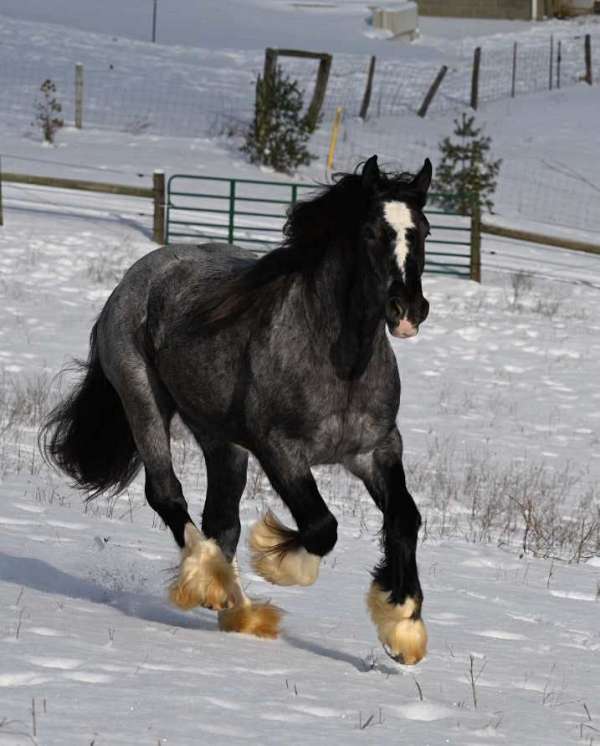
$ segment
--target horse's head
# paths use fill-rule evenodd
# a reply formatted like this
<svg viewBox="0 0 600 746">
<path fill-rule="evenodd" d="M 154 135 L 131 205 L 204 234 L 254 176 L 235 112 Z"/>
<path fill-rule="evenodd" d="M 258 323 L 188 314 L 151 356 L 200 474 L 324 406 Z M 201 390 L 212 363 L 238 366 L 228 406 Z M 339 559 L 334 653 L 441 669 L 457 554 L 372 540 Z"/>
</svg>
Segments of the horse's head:
<svg viewBox="0 0 600 746">
<path fill-rule="evenodd" d="M 423 212 L 432 176 L 432 165 L 428 158 L 419 173 L 411 180 L 402 176 L 394 177 L 380 173 L 376 155 L 365 162 L 362 172 L 362 186 L 371 196 L 372 209 L 370 223 L 366 226 L 365 241 L 373 259 L 387 270 L 388 285 L 385 316 L 389 331 L 396 337 L 405 338 L 415 336 L 428 314 L 429 304 L 422 294 L 421 278 L 425 262 L 425 240 L 429 232 L 429 224 Z"/>
</svg>

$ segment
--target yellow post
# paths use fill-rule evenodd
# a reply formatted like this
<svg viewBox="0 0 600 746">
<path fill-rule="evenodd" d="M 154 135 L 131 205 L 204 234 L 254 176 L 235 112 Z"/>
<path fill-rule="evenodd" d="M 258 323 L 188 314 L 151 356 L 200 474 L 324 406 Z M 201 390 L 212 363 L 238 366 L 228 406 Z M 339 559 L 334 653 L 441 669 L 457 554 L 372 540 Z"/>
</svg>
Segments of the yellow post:
<svg viewBox="0 0 600 746">
<path fill-rule="evenodd" d="M 339 131 L 341 125 L 343 113 L 343 107 L 337 107 L 333 126 L 331 134 L 330 142 L 327 160 L 326 169 L 328 171 L 332 170 Z"/>
</svg>

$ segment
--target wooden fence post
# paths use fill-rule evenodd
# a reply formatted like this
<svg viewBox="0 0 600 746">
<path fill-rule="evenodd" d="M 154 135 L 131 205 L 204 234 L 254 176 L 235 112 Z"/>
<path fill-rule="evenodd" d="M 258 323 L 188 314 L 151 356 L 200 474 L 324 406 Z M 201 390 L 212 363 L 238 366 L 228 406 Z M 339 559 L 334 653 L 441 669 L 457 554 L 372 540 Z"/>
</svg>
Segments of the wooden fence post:
<svg viewBox="0 0 600 746">
<path fill-rule="evenodd" d="M 366 120 L 371 98 L 373 81 L 376 62 L 376 56 L 371 56 L 368 73 L 367 82 L 359 115 L 361 119 Z"/>
<path fill-rule="evenodd" d="M 424 118 L 432 101 L 444 78 L 448 69 L 447 65 L 443 65 L 437 75 L 430 87 L 420 108 L 418 111 L 418 116 Z"/>
<path fill-rule="evenodd" d="M 3 217 L 2 193 L 2 173 L 1 158 L 0 161 L 0 226 L 4 226 Z"/>
<path fill-rule="evenodd" d="M 266 81 L 269 77 L 274 78 L 275 76 L 277 61 L 277 50 L 270 48 L 266 48 L 265 53 L 265 59 L 263 73 L 263 80 Z"/>
<path fill-rule="evenodd" d="M 312 98 L 305 119 L 310 131 L 314 131 L 318 123 L 321 110 L 325 97 L 332 61 L 332 55 L 327 53 L 314 53 L 300 50 L 266 48 L 263 75 L 263 81 L 276 76 L 278 58 L 281 56 L 308 59 L 319 59 L 319 64 L 316 83 Z"/>
<path fill-rule="evenodd" d="M 558 42 L 557 57 L 556 80 L 557 88 L 560 89 L 561 87 L 561 73 L 562 51 L 562 42 L 560 39 Z"/>
<path fill-rule="evenodd" d="M 153 0 L 153 8 L 152 31 L 152 42 L 156 44 L 156 39 L 157 17 L 157 0 Z"/>
<path fill-rule="evenodd" d="M 472 76 L 471 95 L 471 100 L 470 104 L 472 109 L 477 110 L 478 106 L 479 86 L 480 67 L 481 57 L 481 47 L 477 47 L 474 52 L 474 56 Z"/>
<path fill-rule="evenodd" d="M 165 242 L 165 175 L 163 170 L 155 170 L 153 173 L 153 199 L 154 207 L 153 230 L 153 240 L 162 246 Z"/>
<path fill-rule="evenodd" d="M 320 60 L 318 69 L 317 78 L 314 94 L 306 115 L 306 121 L 311 131 L 315 130 L 317 126 L 322 106 L 325 98 L 332 61 L 332 56 L 324 53 Z"/>
<path fill-rule="evenodd" d="M 481 283 L 481 210 L 478 202 L 475 198 L 473 201 L 471 216 L 471 230 L 470 253 L 470 278 L 477 282 Z"/>
<path fill-rule="evenodd" d="M 518 46 L 517 42 L 514 42 L 513 51 L 512 79 L 511 96 L 513 98 L 515 98 L 516 92 L 516 83 L 517 61 L 517 52 Z"/>
<path fill-rule="evenodd" d="M 83 64 L 77 63 L 75 66 L 75 126 L 78 130 L 82 128 L 83 102 L 83 97 L 84 81 L 83 77 L 84 73 L 84 69 Z"/>
<path fill-rule="evenodd" d="M 592 61 L 591 36 L 590 34 L 586 34 L 585 39 L 585 63 L 586 67 L 585 82 L 591 85 L 593 84 Z"/>
</svg>

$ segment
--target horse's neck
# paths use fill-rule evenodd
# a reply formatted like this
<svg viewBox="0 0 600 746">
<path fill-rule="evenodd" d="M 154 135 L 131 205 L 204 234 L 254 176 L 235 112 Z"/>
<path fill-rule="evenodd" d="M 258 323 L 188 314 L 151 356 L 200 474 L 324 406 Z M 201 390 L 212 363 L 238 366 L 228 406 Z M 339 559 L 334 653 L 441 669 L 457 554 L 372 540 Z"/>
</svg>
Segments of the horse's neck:
<svg viewBox="0 0 600 746">
<path fill-rule="evenodd" d="M 331 251 L 324 258 L 312 277 L 300 279 L 304 285 L 303 292 L 299 294 L 303 299 L 304 312 L 311 328 L 317 330 L 323 341 L 328 343 L 335 365 L 348 375 L 360 374 L 364 370 L 375 350 L 385 339 L 381 280 L 369 274 L 364 263 L 357 262 L 356 257 L 347 253 Z"/>
<path fill-rule="evenodd" d="M 314 280 L 318 296 L 324 308 L 344 326 L 349 319 L 356 321 L 367 331 L 377 321 L 383 318 L 384 302 L 386 290 L 386 282 L 376 275 L 365 256 L 360 254 L 360 248 L 352 252 L 330 252 L 324 258 L 315 275 Z"/>
</svg>

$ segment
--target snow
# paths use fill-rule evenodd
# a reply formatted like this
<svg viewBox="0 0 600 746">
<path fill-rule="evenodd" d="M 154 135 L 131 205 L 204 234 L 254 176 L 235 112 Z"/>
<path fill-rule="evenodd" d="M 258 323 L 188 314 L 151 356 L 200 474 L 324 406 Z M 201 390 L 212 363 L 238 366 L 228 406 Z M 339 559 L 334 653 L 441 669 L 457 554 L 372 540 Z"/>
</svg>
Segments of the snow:
<svg viewBox="0 0 600 746">
<path fill-rule="evenodd" d="M 255 175 L 238 154 L 239 134 L 230 139 L 224 135 L 230 128 L 239 133 L 251 114 L 255 75 L 262 70 L 265 38 L 258 34 L 253 48 L 246 48 L 234 25 L 230 36 L 238 48 L 164 46 L 0 16 L 0 68 L 7 72 L 0 94 L 4 129 L 0 149 L 5 170 L 56 174 L 57 165 L 65 176 L 101 178 L 139 183 L 138 173 L 149 175 L 154 168 L 190 170 L 219 175 L 221 158 L 227 157 L 240 174 Z M 518 70 L 524 86 L 530 74 L 539 73 L 538 62 L 544 58 L 542 81 L 547 85 L 547 45 L 551 32 L 564 41 L 563 80 L 570 60 L 572 78 L 582 71 L 582 34 L 600 29 L 593 19 L 575 23 L 529 24 L 520 32 L 491 34 L 479 40 L 485 51 L 482 78 L 484 104 L 477 121 L 493 139 L 493 156 L 503 160 L 495 203 L 499 216 L 511 224 L 534 221 L 543 225 L 542 232 L 556 232 L 556 225 L 576 237 L 593 241 L 599 228 L 597 157 L 600 139 L 596 122 L 600 116 L 600 101 L 595 87 L 575 83 L 554 91 L 508 97 L 512 40 L 519 39 L 520 48 L 536 52 L 534 59 L 524 59 Z M 453 120 L 468 97 L 474 38 L 448 39 L 442 33 L 451 20 L 421 19 L 434 21 L 439 35 L 425 36 L 417 44 L 398 45 L 390 57 L 387 42 L 376 42 L 378 60 L 370 120 L 365 124 L 356 117 L 364 88 L 368 58 L 357 47 L 335 52 L 323 127 L 314 136 L 310 146 L 318 161 L 300 173 L 304 178 L 322 180 L 330 134 L 330 118 L 338 105 L 346 106 L 346 114 L 336 153 L 334 168 L 347 170 L 376 152 L 387 166 L 418 169 L 426 156 L 436 160 L 440 140 L 453 131 Z M 41 80 L 48 76 L 56 80 L 67 123 L 73 121 L 72 100 L 74 64 L 77 60 L 85 65 L 84 131 L 69 129 L 59 135 L 57 148 L 42 148 L 31 125 L 33 102 Z M 450 66 L 450 73 L 425 121 L 414 115 L 442 61 Z M 313 84 L 316 64 L 287 60 L 286 69 L 298 76 L 308 91 Z M 302 23 L 295 23 L 296 45 L 311 48 L 309 32 L 320 25 L 310 12 Z M 355 4 L 343 11 L 354 25 L 363 22 Z M 274 17 L 294 15 L 288 6 L 274 12 Z M 215 157 L 215 141 L 224 150 Z M 567 54 L 571 39 L 576 50 Z"/>
<path fill-rule="evenodd" d="M 333 2 L 291 2 L 287 0 L 229 0 L 222 2 L 207 0 L 201 4 L 188 0 L 158 0 L 157 37 L 162 45 L 181 45 L 219 50 L 230 48 L 244 50 L 275 46 L 283 48 L 310 48 L 315 50 L 357 53 L 376 53 L 393 57 L 397 52 L 397 45 L 378 45 L 369 40 L 370 5 L 362 0 L 344 0 Z M 69 26 L 82 30 L 143 41 L 150 40 L 152 28 L 152 3 L 144 0 L 130 0 L 125 5 L 115 0 L 105 0 L 101 5 L 71 0 L 57 0 L 50 4 L 40 0 L 28 0 L 26 4 L 13 0 L 3 0 L 2 14 L 8 17 Z M 420 18 L 420 26 L 427 36 L 446 38 L 487 35 L 498 32 L 517 32 L 531 29 L 531 24 L 516 21 L 501 21 L 437 19 Z"/>
<path fill-rule="evenodd" d="M 576 522 L 578 503 L 589 495 L 588 518 L 598 506 L 599 451 L 600 265 L 596 256 L 485 238 L 483 249 L 484 284 L 426 274 L 423 287 L 432 311 L 418 338 L 393 342 L 404 386 L 400 417 L 410 484 L 425 519 L 418 554 L 430 640 L 428 657 L 415 668 L 397 666 L 382 651 L 364 605 L 370 570 L 377 561 L 380 517 L 361 485 L 338 468 L 317 470 L 316 478 L 340 525 L 340 539 L 313 588 L 274 588 L 249 571 L 246 545 L 249 527 L 269 505 L 286 521 L 290 520 L 254 463 L 243 503 L 240 562 L 249 595 L 272 600 L 287 612 L 280 640 L 266 641 L 218 632 L 215 614 L 203 609 L 185 614 L 168 605 L 166 588 L 179 556 L 173 542 L 145 502 L 141 478 L 120 498 L 83 505 L 79 494 L 41 461 L 35 442 L 40 417 L 72 376 L 54 377 L 72 357 L 85 357 L 90 326 L 124 269 L 150 249 L 151 207 L 143 200 L 4 184 L 5 225 L 0 230 L 0 584 L 0 744 L 178 744 L 249 742 L 276 744 L 366 743 L 560 745 L 591 742 L 598 728 L 600 692 L 599 557 L 566 565 L 557 546 L 544 559 L 522 551 L 522 524 L 504 531 L 492 512 L 510 489 L 529 488 Z M 120 37 L 143 37 L 137 13 L 149 14 L 148 4 L 119 3 L 119 13 L 82 3 L 3 2 L 0 29 L 3 66 L 17 73 L 20 59 L 48 65 L 83 60 L 91 69 L 114 59 L 128 80 L 146 66 L 166 67 L 177 81 L 188 75 L 203 95 L 223 84 L 240 98 L 266 43 L 305 47 L 310 32 L 316 45 L 331 29 L 349 68 L 375 44 L 379 54 L 433 59 L 466 34 L 505 44 L 516 34 L 547 34 L 554 24 L 491 24 L 421 19 L 422 40 L 415 45 L 396 46 L 364 36 L 365 5 L 357 2 L 313 9 L 268 1 L 204 3 L 172 5 L 158 27 L 170 47 L 102 36 L 118 17 Z M 486 104 L 481 113 L 506 173 L 497 196 L 497 222 L 598 241 L 598 89 L 576 88 Z M 28 129 L 25 98 L 17 108 L 0 112 L 3 169 L 149 185 L 153 169 L 257 178 L 267 175 L 246 163 L 230 140 L 221 136 L 118 132 L 107 126 L 62 131 L 56 148 L 43 148 Z M 362 152 L 415 169 L 450 129 L 453 111 L 420 121 L 410 113 L 362 124 L 348 122 L 337 165 L 349 167 Z M 176 430 L 174 459 L 194 515 L 201 511 L 205 481 L 202 457 L 184 432 Z M 201 49 L 184 48 L 195 32 L 200 11 L 211 24 Z M 302 171 L 304 181 L 323 179 L 323 160 Z M 489 530 L 470 513 L 492 510 Z M 312 147 L 325 151 L 327 131 L 316 134 Z"/>
<path fill-rule="evenodd" d="M 24 743 L 32 733 L 31 702 L 35 698 L 37 743 L 190 743 L 210 737 L 215 741 L 261 739 L 264 743 L 388 742 L 401 731 L 406 742 L 427 744 L 504 742 L 562 744 L 576 741 L 587 720 L 584 703 L 595 719 L 600 665 L 596 593 L 598 566 L 572 566 L 519 556 L 516 551 L 437 534 L 433 527 L 418 550 L 431 648 L 427 659 L 414 670 L 394 665 L 382 652 L 364 607 L 364 596 L 377 555 L 378 515 L 361 488 L 338 470 L 320 474 L 319 481 L 341 525 L 340 540 L 312 589 L 275 588 L 246 572 L 249 594 L 273 600 L 287 611 L 282 639 L 273 643 L 217 632 L 215 614 L 201 610 L 186 615 L 167 605 L 166 586 L 178 556 L 170 536 L 157 525 L 138 480 L 124 497 L 111 504 L 100 501 L 84 512 L 80 497 L 35 454 L 33 427 L 23 426 L 2 441 L 0 588 L 0 717 L 11 721 L 0 729 L 0 743 Z M 540 285 L 526 301 L 561 293 L 560 309 L 551 319 L 532 310 L 511 311 L 509 283 L 501 279 L 479 287 L 462 280 L 426 278 L 425 291 L 432 304 L 431 317 L 413 342 L 395 343 L 405 388 L 401 417 L 409 465 L 427 458 L 434 432 L 439 449 L 445 438 L 453 440 L 453 459 L 475 450 L 488 462 L 507 466 L 521 458 L 553 468 L 545 451 L 588 471 L 590 483 L 598 479 L 594 396 L 598 397 L 597 368 L 600 357 L 597 290 L 582 286 Z M 2 351 L 8 383 L 55 373 L 70 355 L 84 355 L 90 325 L 111 288 L 114 274 L 152 246 L 136 227 L 88 217 L 64 217 L 10 209 L 0 239 L 2 285 L 8 297 L 2 311 Z M 196 515 L 201 507 L 205 472 L 192 444 L 178 442 L 176 454 L 186 493 Z M 245 540 L 250 525 L 270 501 L 264 480 L 251 479 L 243 510 L 242 568 L 248 568 Z M 474 707 L 467 669 L 470 655 L 484 668 L 477 683 L 478 707 Z M 424 491 L 419 501 L 432 528 L 437 515 Z"/>
</svg>

